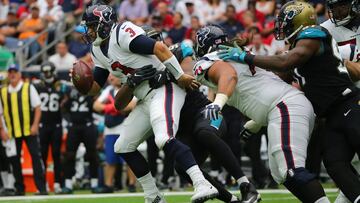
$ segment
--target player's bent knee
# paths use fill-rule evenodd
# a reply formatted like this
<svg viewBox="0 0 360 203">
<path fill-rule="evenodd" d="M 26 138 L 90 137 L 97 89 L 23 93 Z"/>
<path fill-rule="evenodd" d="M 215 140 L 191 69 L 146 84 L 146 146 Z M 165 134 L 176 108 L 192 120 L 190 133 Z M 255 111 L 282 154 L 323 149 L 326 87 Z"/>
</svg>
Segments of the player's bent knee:
<svg viewBox="0 0 360 203">
<path fill-rule="evenodd" d="M 308 170 L 303 167 L 298 167 L 300 168 L 296 168 L 287 170 L 287 172 L 285 182 L 292 182 L 300 185 L 304 185 L 310 182 L 316 178 L 315 174 L 310 173 Z"/>
<path fill-rule="evenodd" d="M 138 145 L 132 144 L 134 143 L 128 143 L 124 141 L 126 140 L 121 139 L 121 135 L 116 141 L 114 145 L 114 152 L 117 153 L 126 153 L 133 152 L 137 150 Z"/>
<path fill-rule="evenodd" d="M 158 148 L 159 149 L 163 149 L 163 148 L 167 142 L 171 142 L 169 141 L 175 138 L 174 137 L 170 137 L 167 135 L 158 135 L 160 136 L 155 136 L 155 143 Z"/>
</svg>

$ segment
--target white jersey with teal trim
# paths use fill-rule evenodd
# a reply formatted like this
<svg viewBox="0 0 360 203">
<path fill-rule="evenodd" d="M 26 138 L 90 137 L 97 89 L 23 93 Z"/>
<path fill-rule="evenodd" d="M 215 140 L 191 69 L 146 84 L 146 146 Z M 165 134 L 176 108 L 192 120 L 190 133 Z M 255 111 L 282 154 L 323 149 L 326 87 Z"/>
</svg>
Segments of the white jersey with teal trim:
<svg viewBox="0 0 360 203">
<path fill-rule="evenodd" d="M 280 78 L 271 72 L 258 68 L 249 68 L 249 66 L 245 64 L 230 62 L 236 71 L 237 72 L 238 80 L 236 87 L 232 95 L 228 100 L 227 104 L 235 107 L 241 111 L 245 115 L 253 120 L 257 123 L 264 126 L 267 125 L 268 113 L 281 101 L 291 96 L 303 93 L 282 81 Z M 198 60 L 194 67 L 193 72 L 197 80 L 203 84 L 211 88 L 215 91 L 217 91 L 217 85 L 206 79 L 206 71 L 217 61 L 221 60 L 216 54 L 216 52 L 211 52 Z"/>
<path fill-rule="evenodd" d="M 103 53 L 100 48 L 93 46 L 92 49 L 94 62 L 96 66 L 109 70 L 109 72 L 115 76 L 120 78 L 122 82 L 126 82 L 127 75 L 131 73 L 136 69 L 142 68 L 147 65 L 151 65 L 158 70 L 164 70 L 165 66 L 161 62 L 155 55 L 142 55 L 134 53 L 129 50 L 129 46 L 132 40 L 136 38 L 137 36 L 145 34 L 144 30 L 140 27 L 132 23 L 127 21 L 112 28 L 109 41 L 108 54 L 107 58 Z M 138 99 L 142 99 L 146 96 L 150 89 L 148 81 L 142 83 L 135 89 L 134 94 Z"/>
</svg>

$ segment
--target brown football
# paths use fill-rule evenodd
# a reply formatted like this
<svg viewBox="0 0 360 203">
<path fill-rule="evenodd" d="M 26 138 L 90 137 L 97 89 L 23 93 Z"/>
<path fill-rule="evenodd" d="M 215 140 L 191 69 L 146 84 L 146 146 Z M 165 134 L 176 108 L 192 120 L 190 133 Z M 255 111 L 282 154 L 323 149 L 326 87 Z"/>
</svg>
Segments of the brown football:
<svg viewBox="0 0 360 203">
<path fill-rule="evenodd" d="M 74 85 L 79 92 L 83 94 L 87 94 L 91 88 L 94 80 L 92 70 L 84 61 L 80 60 L 73 64 L 72 81 Z"/>
</svg>

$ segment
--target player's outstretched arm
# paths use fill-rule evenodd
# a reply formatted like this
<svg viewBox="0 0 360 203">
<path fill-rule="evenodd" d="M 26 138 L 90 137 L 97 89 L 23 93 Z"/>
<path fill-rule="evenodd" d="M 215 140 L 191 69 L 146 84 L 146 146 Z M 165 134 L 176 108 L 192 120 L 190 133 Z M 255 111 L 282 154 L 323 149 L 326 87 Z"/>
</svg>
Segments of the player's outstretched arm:
<svg viewBox="0 0 360 203">
<path fill-rule="evenodd" d="M 282 72 L 290 70 L 295 68 L 305 63 L 308 59 L 319 51 L 320 45 L 320 41 L 316 39 L 303 39 L 298 41 L 295 47 L 285 54 L 279 55 L 270 56 L 266 56 L 254 55 L 240 48 L 234 47 L 230 47 L 222 46 L 223 51 L 222 49 L 218 54 L 221 59 L 226 60 L 231 60 L 242 63 L 246 63 L 250 65 L 254 65 L 260 68 L 278 72 Z"/>
</svg>

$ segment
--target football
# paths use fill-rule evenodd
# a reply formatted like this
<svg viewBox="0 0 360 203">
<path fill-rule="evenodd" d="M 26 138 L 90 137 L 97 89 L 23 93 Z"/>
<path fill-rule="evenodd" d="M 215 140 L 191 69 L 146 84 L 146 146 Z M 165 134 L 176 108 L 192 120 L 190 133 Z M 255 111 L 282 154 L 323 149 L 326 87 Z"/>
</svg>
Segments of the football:
<svg viewBox="0 0 360 203">
<path fill-rule="evenodd" d="M 87 94 L 91 88 L 94 80 L 92 70 L 84 61 L 80 60 L 73 64 L 72 81 L 74 85 L 79 92 L 83 94 Z"/>
</svg>

